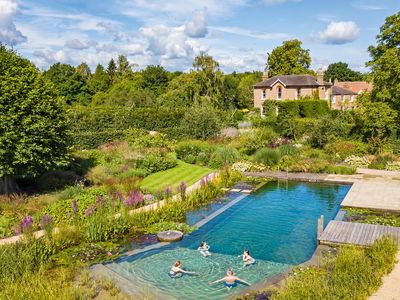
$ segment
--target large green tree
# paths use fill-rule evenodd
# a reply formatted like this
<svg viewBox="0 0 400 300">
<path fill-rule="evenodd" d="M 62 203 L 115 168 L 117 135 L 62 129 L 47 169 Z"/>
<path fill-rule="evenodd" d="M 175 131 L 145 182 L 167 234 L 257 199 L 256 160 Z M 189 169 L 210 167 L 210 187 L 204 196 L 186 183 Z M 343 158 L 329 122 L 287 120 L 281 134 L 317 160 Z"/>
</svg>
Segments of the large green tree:
<svg viewBox="0 0 400 300">
<path fill-rule="evenodd" d="M 360 72 L 357 72 L 349 68 L 347 63 L 341 62 L 336 62 L 338 63 L 334 63 L 330 64 L 324 74 L 324 80 L 327 81 L 331 80 L 333 81 L 336 79 L 340 81 L 357 81 L 362 80 L 362 76 Z"/>
<path fill-rule="evenodd" d="M 93 93 L 101 92 L 105 92 L 109 87 L 109 83 L 108 76 L 104 69 L 103 65 L 98 64 L 96 68 L 95 72 L 91 77 L 88 83 L 89 83 L 90 88 Z"/>
<path fill-rule="evenodd" d="M 150 65 L 143 70 L 141 72 L 143 79 L 143 83 L 142 85 L 144 89 L 148 89 L 158 96 L 164 92 L 168 83 L 169 78 L 168 77 L 168 71 L 166 71 L 162 66 L 158 66 Z"/>
<path fill-rule="evenodd" d="M 288 41 L 284 41 L 282 46 L 276 47 L 269 55 L 268 53 L 267 67 L 270 76 L 283 75 L 310 74 L 315 74 L 309 68 L 311 64 L 311 58 L 309 54 L 309 50 L 301 48 L 302 42 L 298 40 L 290 40 Z"/>
<path fill-rule="evenodd" d="M 89 104 L 91 96 L 90 89 L 83 75 L 77 72 L 73 66 L 66 64 L 56 63 L 43 73 L 45 78 L 53 82 L 57 92 L 57 96 L 62 96 L 67 104 L 73 104 L 77 103 L 82 104 Z"/>
<path fill-rule="evenodd" d="M 372 94 L 372 99 L 388 103 L 393 108 L 400 112 L 400 12 L 387 18 L 384 24 L 380 29 L 380 33 L 377 37 L 377 45 L 368 48 L 372 59 L 366 65 L 371 67 L 373 72 L 373 82 L 374 86 Z"/>
<path fill-rule="evenodd" d="M 16 177 L 36 176 L 55 166 L 66 164 L 68 156 L 68 142 L 66 131 L 66 123 L 65 112 L 61 102 L 57 97 L 52 83 L 46 81 L 31 62 L 18 56 L 15 52 L 0 45 L 0 168 L 0 194 L 8 194 L 19 191 L 15 181 Z"/>
</svg>

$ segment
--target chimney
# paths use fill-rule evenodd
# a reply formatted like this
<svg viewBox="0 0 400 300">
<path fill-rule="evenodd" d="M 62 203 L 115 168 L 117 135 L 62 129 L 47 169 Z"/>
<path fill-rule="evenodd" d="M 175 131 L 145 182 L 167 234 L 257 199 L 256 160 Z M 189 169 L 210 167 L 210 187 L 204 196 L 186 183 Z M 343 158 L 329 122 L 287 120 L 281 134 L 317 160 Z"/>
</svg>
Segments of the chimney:
<svg viewBox="0 0 400 300">
<path fill-rule="evenodd" d="M 268 79 L 269 77 L 268 71 L 266 68 L 263 73 L 262 80 L 264 81 Z"/>
<path fill-rule="evenodd" d="M 322 85 L 324 82 L 324 70 L 323 72 L 322 68 L 321 68 L 317 70 L 317 82 Z"/>
</svg>

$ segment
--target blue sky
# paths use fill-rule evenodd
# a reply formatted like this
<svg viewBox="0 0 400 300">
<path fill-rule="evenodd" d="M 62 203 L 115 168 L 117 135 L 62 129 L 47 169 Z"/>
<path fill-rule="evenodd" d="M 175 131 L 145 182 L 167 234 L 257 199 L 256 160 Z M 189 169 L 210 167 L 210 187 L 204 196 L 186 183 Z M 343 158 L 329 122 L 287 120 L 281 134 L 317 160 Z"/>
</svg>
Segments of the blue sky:
<svg viewBox="0 0 400 300">
<path fill-rule="evenodd" d="M 30 58 L 40 69 L 45 69 L 55 62 L 69 63 L 75 66 L 84 61 L 94 68 L 99 63 L 106 65 L 109 60 L 123 54 L 140 69 L 150 64 L 159 64 L 170 70 L 189 70 L 195 56 L 201 51 L 206 51 L 216 59 L 224 72 L 263 70 L 266 62 L 267 54 L 286 40 L 295 38 L 301 40 L 304 48 L 309 49 L 312 60 L 312 68 L 326 67 L 331 63 L 340 61 L 347 62 L 355 70 L 366 71 L 365 63 L 369 58 L 367 46 L 375 44 L 375 38 L 386 17 L 397 13 L 400 9 L 400 0 L 335 0 L 181 0 L 170 1 L 162 0 L 112 0 L 108 1 L 94 0 L 79 1 L 75 0 L 37 0 L 33 1 L 19 0 L 0 0 L 0 40 L 4 43 L 12 46 L 25 57 Z"/>
</svg>

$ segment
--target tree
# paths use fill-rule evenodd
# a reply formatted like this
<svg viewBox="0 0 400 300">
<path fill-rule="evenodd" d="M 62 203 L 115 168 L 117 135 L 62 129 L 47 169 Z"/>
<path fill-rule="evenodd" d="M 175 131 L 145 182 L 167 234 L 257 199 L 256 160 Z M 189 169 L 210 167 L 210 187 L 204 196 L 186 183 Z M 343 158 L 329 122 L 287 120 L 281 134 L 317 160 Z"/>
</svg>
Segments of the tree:
<svg viewBox="0 0 400 300">
<path fill-rule="evenodd" d="M 202 99 L 210 103 L 215 107 L 222 107 L 221 93 L 223 86 L 223 74 L 219 68 L 219 63 L 206 53 L 202 52 L 195 59 L 193 65 L 194 69 L 196 73 L 197 89 L 198 87 L 197 94 L 199 97 L 196 98 L 200 105 Z"/>
<path fill-rule="evenodd" d="M 329 82 L 330 78 L 333 82 L 336 79 L 340 81 L 359 81 L 363 78 L 362 77 L 361 73 L 359 72 L 354 71 L 349 68 L 347 63 L 342 62 L 338 62 L 336 63 L 330 64 L 324 74 L 324 80 Z"/>
<path fill-rule="evenodd" d="M 95 72 L 92 77 L 89 81 L 89 85 L 91 90 L 93 93 L 104 92 L 109 88 L 109 85 L 108 76 L 104 69 L 103 65 L 98 64 L 96 68 Z"/>
<path fill-rule="evenodd" d="M 372 59 L 366 64 L 372 68 L 374 85 L 372 93 L 372 99 L 388 103 L 392 108 L 398 111 L 400 110 L 400 12 L 387 18 L 384 25 L 380 29 L 380 33 L 377 37 L 377 46 L 370 46 L 368 49 Z"/>
<path fill-rule="evenodd" d="M 168 71 L 167 71 L 161 66 L 148 65 L 145 69 L 141 71 L 141 73 L 143 77 L 143 87 L 144 89 L 148 89 L 154 92 L 157 96 L 163 93 L 165 90 L 167 86 L 169 80 L 168 75 Z"/>
<path fill-rule="evenodd" d="M 85 80 L 89 80 L 91 77 L 92 76 L 90 68 L 84 61 L 83 63 L 82 63 L 76 67 L 76 72 L 82 76 Z"/>
<path fill-rule="evenodd" d="M 117 67 L 116 69 L 114 82 L 116 81 L 118 82 L 122 80 L 127 79 L 132 75 L 132 69 L 135 65 L 129 63 L 125 55 L 119 55 L 117 61 Z"/>
<path fill-rule="evenodd" d="M 107 71 L 106 71 L 108 76 L 109 84 L 110 86 L 114 82 L 114 78 L 117 70 L 117 67 L 115 63 L 114 59 L 111 59 L 108 64 Z"/>
<path fill-rule="evenodd" d="M 198 106 L 196 105 L 187 110 L 183 118 L 181 123 L 181 127 L 182 133 L 190 138 L 198 139 L 202 139 L 204 140 L 219 133 L 221 129 L 221 122 L 218 115 L 212 107 L 206 106 Z"/>
<path fill-rule="evenodd" d="M 249 108 L 253 107 L 253 93 L 254 91 L 253 86 L 260 81 L 261 76 L 261 72 L 251 72 L 253 73 L 249 73 L 242 77 L 238 86 L 239 92 L 239 98 L 237 102 L 237 106 L 240 108 Z"/>
<path fill-rule="evenodd" d="M 52 83 L 46 81 L 31 62 L 18 56 L 15 52 L 0 45 L 0 170 L 0 194 L 9 194 L 18 192 L 19 188 L 15 182 L 16 177 L 36 176 L 54 167 L 66 164 L 68 157 L 68 140 L 66 130 L 66 117 L 62 103 L 57 97 Z"/>
<path fill-rule="evenodd" d="M 90 93 L 90 89 L 85 79 L 81 74 L 77 72 L 73 66 L 66 64 L 56 63 L 43 73 L 44 77 L 51 81 L 54 85 L 56 89 L 58 96 L 62 96 L 67 104 L 75 104 L 73 103 L 88 104 L 90 101 L 91 96 Z"/>
<path fill-rule="evenodd" d="M 277 47 L 268 55 L 268 59 L 267 66 L 270 76 L 285 75 L 306 74 L 310 74 L 314 75 L 313 71 L 309 69 L 311 63 L 311 59 L 309 54 L 309 50 L 303 49 L 301 48 L 302 42 L 298 40 L 290 40 L 288 41 L 284 41 L 282 46 Z"/>
</svg>

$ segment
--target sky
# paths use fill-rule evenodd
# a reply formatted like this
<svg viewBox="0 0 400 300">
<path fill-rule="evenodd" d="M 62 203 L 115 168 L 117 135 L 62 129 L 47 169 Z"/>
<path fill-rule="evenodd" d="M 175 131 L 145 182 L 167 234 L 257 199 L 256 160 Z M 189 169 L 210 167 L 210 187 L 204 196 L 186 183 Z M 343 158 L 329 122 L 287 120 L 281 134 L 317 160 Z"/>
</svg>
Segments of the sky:
<svg viewBox="0 0 400 300">
<path fill-rule="evenodd" d="M 262 71 L 265 67 L 268 53 L 288 39 L 300 39 L 303 43 L 303 48 L 309 49 L 312 60 L 311 69 L 326 68 L 331 63 L 342 61 L 348 63 L 352 69 L 364 72 L 369 70 L 364 65 L 369 59 L 368 46 L 375 44 L 379 28 L 385 23 L 385 18 L 400 11 L 400 0 L 394 0 L 212 0 L 110 0 L 106 1 L 96 0 L 79 1 L 75 0 L 0 0 L 0 41 L 4 44 L 11 46 L 42 69 L 46 69 L 56 62 L 66 63 L 76 66 L 85 61 L 93 70 L 99 62 L 105 66 L 111 58 L 116 59 L 119 54 L 124 54 L 137 70 L 144 68 L 148 65 L 161 65 L 171 71 L 190 71 L 195 55 L 203 51 L 213 56 L 219 63 L 222 70 L 226 73 L 252 71 Z"/>
</svg>

